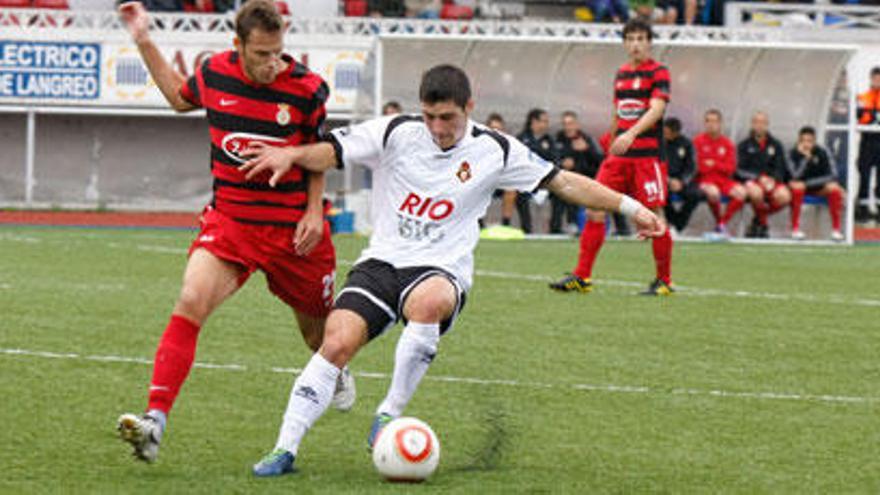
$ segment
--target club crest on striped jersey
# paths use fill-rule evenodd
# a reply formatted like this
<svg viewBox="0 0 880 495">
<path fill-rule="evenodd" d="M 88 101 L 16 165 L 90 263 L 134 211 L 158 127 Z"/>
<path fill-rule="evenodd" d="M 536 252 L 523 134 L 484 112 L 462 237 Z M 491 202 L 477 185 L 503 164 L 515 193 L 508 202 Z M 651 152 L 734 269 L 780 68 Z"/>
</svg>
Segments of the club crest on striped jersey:
<svg viewBox="0 0 880 495">
<path fill-rule="evenodd" d="M 290 123 L 291 117 L 289 104 L 280 103 L 278 106 L 278 110 L 276 114 L 276 121 L 279 125 L 284 126 Z"/>
<path fill-rule="evenodd" d="M 460 166 L 456 174 L 456 176 L 460 182 L 464 183 L 471 179 L 472 175 L 471 167 L 469 163 L 465 160 Z"/>
<path fill-rule="evenodd" d="M 253 133 L 236 132 L 225 135 L 221 143 L 221 148 L 226 155 L 233 160 L 239 163 L 243 163 L 247 160 L 239 154 L 254 143 L 259 142 L 269 145 L 277 146 L 286 143 L 284 139 L 271 136 L 267 136 Z"/>
<path fill-rule="evenodd" d="M 642 101 L 635 99 L 623 99 L 618 102 L 617 109 L 618 117 L 623 120 L 636 120 L 642 116 L 647 111 L 646 104 Z"/>
</svg>

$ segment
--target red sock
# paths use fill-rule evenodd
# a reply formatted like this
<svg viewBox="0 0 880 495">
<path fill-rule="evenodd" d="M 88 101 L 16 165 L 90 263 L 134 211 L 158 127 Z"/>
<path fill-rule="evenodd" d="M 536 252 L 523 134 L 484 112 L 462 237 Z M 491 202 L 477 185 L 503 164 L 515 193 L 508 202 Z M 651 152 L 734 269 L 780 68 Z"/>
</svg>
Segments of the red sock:
<svg viewBox="0 0 880 495">
<path fill-rule="evenodd" d="M 172 315 L 169 323 L 160 341 L 155 357 L 153 375 L 149 392 L 148 409 L 158 409 L 168 414 L 182 385 L 186 379 L 194 360 L 197 341 L 200 326 L 186 318 L 178 315 Z"/>
<path fill-rule="evenodd" d="M 720 221 L 720 223 L 725 224 L 729 223 L 730 219 L 741 209 L 744 204 L 743 200 L 731 197 L 727 205 L 725 212 Z"/>
<path fill-rule="evenodd" d="M 804 200 L 805 190 L 792 188 L 791 191 L 792 195 L 791 206 L 791 220 L 792 230 L 795 231 L 799 230 L 800 221 L 802 205 Z"/>
<path fill-rule="evenodd" d="M 652 239 L 653 254 L 655 261 L 657 278 L 668 284 L 671 284 L 671 265 L 673 241 L 668 228 L 663 236 Z"/>
<path fill-rule="evenodd" d="M 757 202 L 752 202 L 753 209 L 756 217 L 760 225 L 766 226 L 768 222 L 767 223 L 768 206 L 762 201 Z"/>
<path fill-rule="evenodd" d="M 840 189 L 834 189 L 828 194 L 827 198 L 830 216 L 831 216 L 832 228 L 833 230 L 840 231 L 841 226 L 842 195 Z"/>
<path fill-rule="evenodd" d="M 580 241 L 580 249 L 578 263 L 573 273 L 577 276 L 584 279 L 589 279 L 591 275 L 593 263 L 605 240 L 605 222 L 599 222 L 587 221 L 581 234 Z"/>
<path fill-rule="evenodd" d="M 716 221 L 717 222 L 724 223 L 722 219 L 721 211 L 721 207 L 720 202 L 710 201 L 706 201 Z"/>
</svg>

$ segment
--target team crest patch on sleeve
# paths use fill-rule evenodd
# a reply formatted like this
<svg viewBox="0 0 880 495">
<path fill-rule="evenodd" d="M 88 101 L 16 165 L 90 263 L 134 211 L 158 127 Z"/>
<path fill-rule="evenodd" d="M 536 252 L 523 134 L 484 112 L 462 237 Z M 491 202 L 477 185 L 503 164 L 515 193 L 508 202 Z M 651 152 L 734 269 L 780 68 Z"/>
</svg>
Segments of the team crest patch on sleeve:
<svg viewBox="0 0 880 495">
<path fill-rule="evenodd" d="M 276 121 L 279 125 L 284 126 L 290 123 L 291 117 L 290 111 L 289 109 L 290 105 L 281 103 L 278 106 L 278 111 L 276 114 Z"/>
<path fill-rule="evenodd" d="M 471 167 L 469 163 L 465 160 L 460 166 L 455 176 L 460 180 L 460 182 L 464 183 L 471 179 L 472 175 Z"/>
</svg>

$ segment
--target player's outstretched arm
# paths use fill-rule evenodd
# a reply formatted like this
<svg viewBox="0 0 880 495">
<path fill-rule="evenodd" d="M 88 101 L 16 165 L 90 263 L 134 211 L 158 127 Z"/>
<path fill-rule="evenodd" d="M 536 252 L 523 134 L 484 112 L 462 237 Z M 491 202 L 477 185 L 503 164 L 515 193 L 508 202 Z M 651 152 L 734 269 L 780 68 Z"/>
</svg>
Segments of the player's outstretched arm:
<svg viewBox="0 0 880 495">
<path fill-rule="evenodd" d="M 246 178 L 250 180 L 262 173 L 268 171 L 272 173 L 269 184 L 274 187 L 285 174 L 291 170 L 295 164 L 307 170 L 315 172 L 323 172 L 334 167 L 337 163 L 337 156 L 333 145 L 328 142 L 323 142 L 307 145 L 291 147 L 274 147 L 255 141 L 251 146 L 241 152 L 241 155 L 249 160 L 239 167 L 239 170 L 246 173 Z"/>
<path fill-rule="evenodd" d="M 186 79 L 183 75 L 173 69 L 150 38 L 149 33 L 150 18 L 142 3 L 135 1 L 121 3 L 118 9 L 119 14 L 137 46 L 141 56 L 149 71 L 151 76 L 173 109 L 179 112 L 189 111 L 195 108 L 180 95 L 180 90 Z"/>
<path fill-rule="evenodd" d="M 545 187 L 566 202 L 583 206 L 588 208 L 610 212 L 619 212 L 631 219 L 636 226 L 640 237 L 658 237 L 664 234 L 666 230 L 666 225 L 658 216 L 634 199 L 616 192 L 589 178 L 578 174 L 565 171 L 560 171 Z"/>
</svg>

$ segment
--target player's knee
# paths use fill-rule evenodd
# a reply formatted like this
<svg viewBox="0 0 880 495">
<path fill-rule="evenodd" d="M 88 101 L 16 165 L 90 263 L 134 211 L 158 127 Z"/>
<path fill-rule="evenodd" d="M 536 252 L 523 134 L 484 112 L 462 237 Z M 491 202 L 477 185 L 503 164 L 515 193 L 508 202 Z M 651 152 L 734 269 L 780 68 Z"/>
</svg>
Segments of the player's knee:
<svg viewBox="0 0 880 495">
<path fill-rule="evenodd" d="M 366 339 L 366 330 L 363 321 L 345 311 L 333 311 L 328 318 L 320 348 L 320 352 L 323 357 L 340 368 L 347 364 L 354 356 Z M 363 329 L 358 325 L 364 325 Z"/>
<path fill-rule="evenodd" d="M 323 357 L 340 368 L 350 361 L 357 349 L 357 345 L 347 336 L 344 328 L 334 326 L 334 327 L 329 326 L 326 330 L 320 347 L 320 351 Z"/>
<path fill-rule="evenodd" d="M 407 312 L 406 316 L 408 320 L 426 323 L 438 323 L 448 318 L 454 310 L 455 304 L 454 298 L 445 293 L 432 292 L 424 291 L 407 301 Z"/>
<path fill-rule="evenodd" d="M 744 200 L 746 196 L 746 190 L 741 186 L 737 186 L 732 188 L 730 192 L 731 197 L 740 201 Z"/>
<path fill-rule="evenodd" d="M 208 316 L 212 308 L 207 294 L 195 287 L 184 285 L 181 290 L 174 310 L 175 314 L 179 314 L 199 322 L 203 322 Z"/>
</svg>

